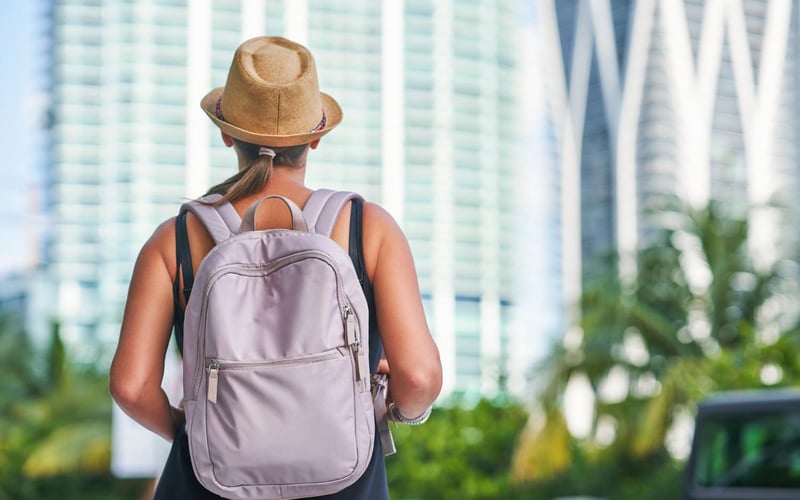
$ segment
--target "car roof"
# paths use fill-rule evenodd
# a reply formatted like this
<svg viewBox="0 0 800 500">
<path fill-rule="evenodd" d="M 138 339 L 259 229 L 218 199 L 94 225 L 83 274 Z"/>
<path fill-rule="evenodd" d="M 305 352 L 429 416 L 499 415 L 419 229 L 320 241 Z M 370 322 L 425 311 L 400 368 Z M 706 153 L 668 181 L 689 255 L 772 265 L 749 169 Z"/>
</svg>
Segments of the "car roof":
<svg viewBox="0 0 800 500">
<path fill-rule="evenodd" d="M 790 408 L 800 409 L 800 389 L 767 389 L 765 390 L 748 390 L 721 392 L 710 395 L 698 404 L 698 413 L 712 413 L 741 410 L 744 406 L 751 410 L 767 409 Z"/>
</svg>

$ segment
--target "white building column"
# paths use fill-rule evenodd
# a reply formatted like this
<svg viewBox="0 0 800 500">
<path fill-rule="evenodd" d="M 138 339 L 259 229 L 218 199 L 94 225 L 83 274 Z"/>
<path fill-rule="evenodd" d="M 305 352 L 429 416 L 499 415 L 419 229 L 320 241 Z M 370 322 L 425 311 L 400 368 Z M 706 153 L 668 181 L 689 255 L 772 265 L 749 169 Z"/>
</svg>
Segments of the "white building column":
<svg viewBox="0 0 800 500">
<path fill-rule="evenodd" d="M 754 91 L 754 105 L 752 123 L 747 140 L 747 173 L 748 195 L 750 205 L 748 247 L 749 253 L 758 269 L 767 270 L 777 261 L 781 227 L 781 209 L 766 206 L 777 190 L 773 150 L 773 140 L 771 132 L 775 127 L 781 93 L 775 89 L 780 89 L 789 37 L 790 23 L 792 19 L 792 3 L 788 0 L 773 0 L 768 5 L 764 38 L 761 51 L 762 57 L 757 81 L 759 86 Z"/>
<path fill-rule="evenodd" d="M 480 80 L 479 112 L 481 117 L 481 138 L 479 157 L 480 193 L 479 206 L 481 237 L 480 259 L 481 263 L 481 285 L 482 295 L 480 305 L 481 393 L 488 395 L 496 393 L 499 389 L 499 375 L 507 368 L 501 365 L 501 333 L 502 329 L 499 292 L 500 286 L 500 256 L 498 245 L 500 240 L 499 179 L 499 170 L 496 165 L 499 149 L 496 132 L 499 128 L 498 118 L 498 82 L 496 78 L 485 78 Z M 497 3 L 481 2 L 480 16 L 483 21 L 480 25 L 481 53 L 481 74 L 491 74 L 495 69 L 493 57 L 498 38 Z"/>
<path fill-rule="evenodd" d="M 449 394 L 455 385 L 456 373 L 455 298 L 453 265 L 454 253 L 453 195 L 452 191 L 454 166 L 452 155 L 453 142 L 451 134 L 452 112 L 452 43 L 453 32 L 452 23 L 452 0 L 439 0 L 434 5 L 434 34 L 433 38 L 434 98 L 433 181 L 434 191 L 433 208 L 433 330 L 439 349 L 444 371 L 442 394 Z"/>
<path fill-rule="evenodd" d="M 242 0 L 241 15 L 241 23 L 242 41 L 258 36 L 263 36 L 266 32 L 266 5 L 264 0 Z"/>
<path fill-rule="evenodd" d="M 209 140 L 210 134 L 209 121 L 199 106 L 201 99 L 211 88 L 211 40 L 210 35 L 212 31 L 211 10 L 211 0 L 193 0 L 188 11 L 187 65 L 186 140 L 186 189 L 185 194 L 187 198 L 194 198 L 203 194 L 210 184 L 210 147 Z"/>
<path fill-rule="evenodd" d="M 382 96 L 382 193 L 381 203 L 398 222 L 402 227 L 404 216 L 405 194 L 405 96 L 404 75 L 405 63 L 404 54 L 405 50 L 404 29 L 404 0 L 382 0 L 382 56 L 381 60 Z"/>
<path fill-rule="evenodd" d="M 286 25 L 285 27 L 286 37 L 294 41 L 303 45 L 308 45 L 308 0 L 285 0 L 285 19 Z"/>
</svg>

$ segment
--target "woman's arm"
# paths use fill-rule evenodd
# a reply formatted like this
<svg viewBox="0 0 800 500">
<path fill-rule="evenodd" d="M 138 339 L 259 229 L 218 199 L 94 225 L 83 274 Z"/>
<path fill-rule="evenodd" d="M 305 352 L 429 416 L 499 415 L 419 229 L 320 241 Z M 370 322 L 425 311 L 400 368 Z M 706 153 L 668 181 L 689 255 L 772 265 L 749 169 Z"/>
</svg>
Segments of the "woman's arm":
<svg viewBox="0 0 800 500">
<path fill-rule="evenodd" d="M 164 361 L 169 342 L 173 318 L 172 277 L 175 268 L 174 247 L 174 218 L 161 225 L 143 247 L 136 261 L 127 298 L 118 346 L 110 370 L 110 392 L 115 401 L 129 416 L 148 429 L 171 441 L 183 417 L 182 410 L 172 407 L 161 386 L 164 369 Z"/>
<path fill-rule="evenodd" d="M 368 273 L 372 279 L 377 311 L 377 318 L 391 375 L 389 381 L 389 391 L 397 407 L 406 418 L 414 418 L 421 415 L 435 400 L 441 390 L 442 380 L 442 369 L 438 350 L 429 331 L 421 300 L 417 276 L 410 248 L 402 231 L 391 216 L 379 206 L 367 203 L 364 210 L 365 255 Z"/>
</svg>

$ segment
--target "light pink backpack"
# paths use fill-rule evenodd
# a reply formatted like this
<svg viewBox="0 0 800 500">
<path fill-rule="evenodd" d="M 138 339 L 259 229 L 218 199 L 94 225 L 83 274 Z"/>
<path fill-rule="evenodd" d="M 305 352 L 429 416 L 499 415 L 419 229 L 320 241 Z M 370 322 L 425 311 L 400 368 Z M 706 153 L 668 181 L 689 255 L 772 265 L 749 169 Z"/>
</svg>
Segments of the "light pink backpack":
<svg viewBox="0 0 800 500">
<path fill-rule="evenodd" d="M 198 216 L 217 243 L 197 269 L 194 287 L 185 311 L 183 364 L 186 423 L 192 463 L 197 478 L 205 488 L 227 499 L 287 499 L 335 493 L 355 482 L 365 470 L 373 453 L 375 431 L 368 359 L 368 306 L 349 255 L 329 237 L 341 209 L 356 194 L 319 190 L 309 199 L 303 212 L 289 199 L 279 197 L 292 212 L 293 229 L 255 230 L 255 213 L 263 199 L 251 206 L 241 221 L 230 203 L 214 207 L 194 201 L 181 208 Z"/>
</svg>

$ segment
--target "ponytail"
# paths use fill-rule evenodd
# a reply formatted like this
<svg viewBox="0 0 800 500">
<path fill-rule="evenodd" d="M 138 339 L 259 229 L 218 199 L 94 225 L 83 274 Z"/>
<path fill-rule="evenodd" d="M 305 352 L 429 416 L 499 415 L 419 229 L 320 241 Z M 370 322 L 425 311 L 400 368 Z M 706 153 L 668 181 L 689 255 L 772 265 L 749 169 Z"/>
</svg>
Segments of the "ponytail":
<svg viewBox="0 0 800 500">
<path fill-rule="evenodd" d="M 223 196 L 211 205 L 218 206 L 226 202 L 232 202 L 258 192 L 270 179 L 274 164 L 298 167 L 302 165 L 301 160 L 308 148 L 308 144 L 278 150 L 246 142 L 233 138 L 235 146 L 246 161 L 250 161 L 249 165 L 224 181 L 210 188 L 205 195 L 218 194 Z"/>
<path fill-rule="evenodd" d="M 249 166 L 229 178 L 221 183 L 210 188 L 206 195 L 213 194 L 221 194 L 223 197 L 212 204 L 217 206 L 227 202 L 232 202 L 250 195 L 261 189 L 268 181 L 271 176 L 273 166 L 271 157 L 260 157 L 252 162 Z"/>
</svg>

